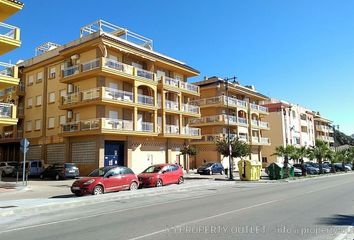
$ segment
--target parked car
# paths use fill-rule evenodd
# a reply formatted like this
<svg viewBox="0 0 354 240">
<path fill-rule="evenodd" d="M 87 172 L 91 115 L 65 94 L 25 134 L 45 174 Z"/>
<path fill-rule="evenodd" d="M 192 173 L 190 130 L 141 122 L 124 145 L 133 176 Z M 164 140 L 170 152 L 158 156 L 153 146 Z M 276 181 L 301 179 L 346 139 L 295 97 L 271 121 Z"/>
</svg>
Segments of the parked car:
<svg viewBox="0 0 354 240">
<path fill-rule="evenodd" d="M 350 165 L 345 164 L 343 169 L 343 164 L 341 163 L 335 163 L 334 166 L 336 171 L 351 171 L 351 169 L 352 169 Z"/>
<path fill-rule="evenodd" d="M 164 185 L 176 183 L 181 185 L 184 181 L 183 172 L 181 166 L 180 166 L 176 164 L 156 164 L 158 165 L 153 165 L 144 170 L 141 174 L 138 175 L 139 181 L 141 186 L 150 187 L 157 186 L 155 187 L 160 187 Z"/>
<path fill-rule="evenodd" d="M 319 174 L 319 169 L 315 167 L 311 166 L 312 165 L 305 163 L 307 164 L 304 164 L 305 169 L 308 175 L 309 174 L 313 175 L 315 174 Z"/>
<path fill-rule="evenodd" d="M 77 196 L 81 196 L 86 194 L 90 194 L 97 195 L 109 192 L 131 189 L 129 190 L 136 190 L 139 186 L 139 182 L 138 178 L 131 169 L 126 167 L 120 166 L 110 166 L 96 169 L 89 174 L 88 176 L 75 181 L 72 185 L 71 192 Z"/>
<path fill-rule="evenodd" d="M 25 164 L 26 171 L 29 177 L 39 177 L 40 175 L 44 170 L 45 169 L 44 164 L 42 160 L 29 160 L 31 161 L 26 161 Z M 23 163 L 22 161 L 19 165 L 18 170 L 19 176 L 22 176 L 23 170 Z M 14 177 L 15 175 L 17 173 L 14 173 Z"/>
<path fill-rule="evenodd" d="M 0 172 L 2 175 L 3 176 L 13 175 L 18 164 L 17 162 L 0 162 Z"/>
<path fill-rule="evenodd" d="M 294 175 L 297 176 L 302 176 L 302 172 L 301 168 L 294 167 Z"/>
<path fill-rule="evenodd" d="M 79 177 L 79 170 L 76 166 L 75 163 L 63 163 L 61 164 L 54 164 L 49 166 L 40 174 L 40 178 L 43 179 L 49 178 L 51 179 L 60 180 L 58 179 L 74 178 Z"/>
<path fill-rule="evenodd" d="M 200 174 L 207 174 L 211 175 L 215 173 L 219 173 L 223 175 L 225 174 L 225 171 L 223 165 L 221 163 L 213 162 L 209 163 L 207 163 L 201 166 L 197 169 L 197 173 Z"/>
</svg>

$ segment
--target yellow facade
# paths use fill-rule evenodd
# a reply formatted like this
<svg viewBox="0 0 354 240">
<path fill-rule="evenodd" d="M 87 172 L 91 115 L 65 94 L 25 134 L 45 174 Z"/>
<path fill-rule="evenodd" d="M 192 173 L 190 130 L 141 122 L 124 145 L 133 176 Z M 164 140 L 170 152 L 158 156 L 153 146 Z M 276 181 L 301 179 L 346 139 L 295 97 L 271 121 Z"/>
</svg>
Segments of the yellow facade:
<svg viewBox="0 0 354 240">
<path fill-rule="evenodd" d="M 1 131 L 0 140 L 0 144 L 10 141 L 11 143 L 14 139 L 18 139 L 22 137 L 21 129 L 17 129 L 18 118 L 23 115 L 23 108 L 17 106 L 23 93 L 23 87 L 19 85 L 20 80 L 18 76 L 18 67 L 10 63 L 0 62 L 0 133 Z M 3 55 L 16 48 L 20 47 L 21 43 L 20 36 L 20 29 L 5 22 L 10 16 L 18 12 L 23 8 L 23 4 L 19 1 L 5 0 L 0 0 L 0 55 Z M 16 155 L 14 149 L 11 149 L 11 154 Z M 4 153 L 0 150 L 0 156 Z"/>
<path fill-rule="evenodd" d="M 95 32 L 65 45 L 58 47 L 26 61 L 20 65 L 22 74 L 21 79 L 25 84 L 26 88 L 23 125 L 25 137 L 29 139 L 31 145 L 27 159 L 43 159 L 46 163 L 63 162 L 74 162 L 78 164 L 83 175 L 95 168 L 110 164 L 110 159 L 139 172 L 154 163 L 178 162 L 184 165 L 179 151 L 192 139 L 200 139 L 200 129 L 189 126 L 190 119 L 200 117 L 200 108 L 189 103 L 191 99 L 199 96 L 199 87 L 186 82 L 188 78 L 199 74 L 199 72 L 183 63 L 158 53 L 149 48 L 142 47 L 124 40 L 114 33 Z"/>
<path fill-rule="evenodd" d="M 321 116 L 318 112 L 314 112 L 314 113 L 315 135 L 317 140 L 320 140 L 325 142 L 330 146 L 334 146 L 334 129 L 332 125 L 333 123 L 332 121 L 325 118 Z"/>
<path fill-rule="evenodd" d="M 191 165 L 197 167 L 202 164 L 204 160 L 209 162 L 216 161 L 228 161 L 216 151 L 215 145 L 215 141 L 221 138 L 227 138 L 229 126 L 230 128 L 230 137 L 233 138 L 237 137 L 241 140 L 251 144 L 251 151 L 249 158 L 258 161 L 262 161 L 262 156 L 261 151 L 263 146 L 270 145 L 270 139 L 263 136 L 265 131 L 269 130 L 269 124 L 263 120 L 268 114 L 268 109 L 259 105 L 259 102 L 267 99 L 267 97 L 255 91 L 252 86 L 244 87 L 237 83 L 228 83 L 228 92 L 226 92 L 226 85 L 222 78 L 213 77 L 195 83 L 200 89 L 200 99 L 194 101 L 195 105 L 201 106 L 201 118 L 191 120 L 191 126 L 201 127 L 202 135 L 201 139 L 192 140 L 192 144 L 196 146 L 198 153 L 196 158 Z M 234 160 L 235 168 L 237 168 L 237 159 Z"/>
</svg>

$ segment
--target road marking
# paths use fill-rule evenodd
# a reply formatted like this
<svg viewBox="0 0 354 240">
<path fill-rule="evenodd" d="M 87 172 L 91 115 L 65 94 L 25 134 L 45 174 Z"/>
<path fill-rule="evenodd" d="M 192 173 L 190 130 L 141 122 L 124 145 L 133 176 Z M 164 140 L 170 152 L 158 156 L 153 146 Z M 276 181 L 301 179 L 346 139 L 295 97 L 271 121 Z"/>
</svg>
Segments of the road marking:
<svg viewBox="0 0 354 240">
<path fill-rule="evenodd" d="M 203 218 L 198 219 L 191 221 L 183 223 L 184 224 L 177 225 L 173 227 L 167 228 L 157 231 L 147 234 L 139 236 L 134 238 L 130 238 L 129 240 L 136 240 L 148 237 L 162 233 L 178 228 L 180 228 L 187 225 L 196 223 L 211 219 L 239 212 L 250 209 L 273 203 L 280 201 L 281 200 L 272 200 L 274 201 L 270 201 L 254 205 L 242 208 L 229 211 L 219 214 Z"/>
</svg>

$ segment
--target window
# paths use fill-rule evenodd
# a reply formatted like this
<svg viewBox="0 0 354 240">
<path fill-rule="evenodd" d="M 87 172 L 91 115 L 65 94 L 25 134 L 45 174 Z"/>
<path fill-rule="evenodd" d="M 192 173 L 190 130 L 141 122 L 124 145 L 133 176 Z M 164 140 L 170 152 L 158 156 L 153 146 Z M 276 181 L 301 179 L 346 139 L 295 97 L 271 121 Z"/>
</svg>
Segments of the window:
<svg viewBox="0 0 354 240">
<path fill-rule="evenodd" d="M 293 109 L 292 114 L 292 115 L 295 120 L 296 116 L 296 113 Z"/>
<path fill-rule="evenodd" d="M 60 76 L 61 76 L 64 70 L 64 66 L 65 68 L 64 64 L 61 64 L 60 67 Z"/>
<path fill-rule="evenodd" d="M 48 128 L 54 128 L 55 126 L 55 118 L 53 117 L 49 117 L 48 120 Z"/>
<path fill-rule="evenodd" d="M 35 121 L 35 130 L 40 130 L 41 128 L 41 121 L 42 120 L 38 119 L 36 120 Z"/>
<path fill-rule="evenodd" d="M 27 101 L 27 108 L 32 108 L 33 103 L 32 98 L 28 98 Z"/>
<path fill-rule="evenodd" d="M 48 96 L 49 99 L 49 103 L 54 103 L 55 101 L 55 92 L 51 92 L 50 94 L 49 92 L 49 98 Z"/>
<path fill-rule="evenodd" d="M 32 131 L 32 121 L 27 121 L 26 124 L 26 131 Z"/>
<path fill-rule="evenodd" d="M 42 104 L 42 96 L 40 95 L 38 96 L 36 96 L 36 106 L 41 106 Z"/>
<path fill-rule="evenodd" d="M 59 124 L 62 125 L 66 123 L 66 119 L 65 115 L 61 115 L 60 117 L 59 115 Z"/>
<path fill-rule="evenodd" d="M 57 68 L 54 67 L 50 68 L 49 77 L 50 78 L 55 78 L 56 76 L 56 69 Z"/>
<path fill-rule="evenodd" d="M 66 94 L 66 91 L 67 90 L 63 89 L 59 91 L 60 97 L 64 97 L 68 94 Z"/>
<path fill-rule="evenodd" d="M 43 72 L 39 72 L 38 71 L 37 76 L 36 82 L 41 82 L 43 79 Z"/>
<path fill-rule="evenodd" d="M 80 113 L 75 113 L 75 121 L 80 121 Z"/>
<path fill-rule="evenodd" d="M 267 157 L 262 157 L 262 163 L 267 163 Z"/>
<path fill-rule="evenodd" d="M 27 85 L 30 85 L 28 86 L 33 85 L 33 79 L 34 81 L 33 75 L 29 75 L 31 76 L 28 76 L 28 80 Z"/>
</svg>

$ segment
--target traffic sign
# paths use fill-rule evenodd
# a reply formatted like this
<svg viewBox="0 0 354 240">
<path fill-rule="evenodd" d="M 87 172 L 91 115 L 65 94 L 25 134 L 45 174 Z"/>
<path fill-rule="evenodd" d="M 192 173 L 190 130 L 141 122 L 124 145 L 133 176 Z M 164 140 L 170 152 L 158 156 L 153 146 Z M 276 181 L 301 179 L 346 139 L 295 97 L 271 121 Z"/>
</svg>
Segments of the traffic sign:
<svg viewBox="0 0 354 240">
<path fill-rule="evenodd" d="M 31 144 L 30 143 L 27 139 L 28 138 L 25 138 L 20 141 L 20 145 L 25 148 L 29 148 L 27 147 Z"/>
</svg>

